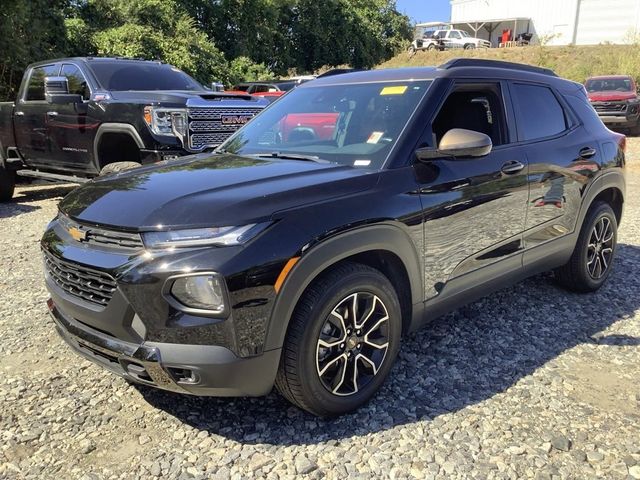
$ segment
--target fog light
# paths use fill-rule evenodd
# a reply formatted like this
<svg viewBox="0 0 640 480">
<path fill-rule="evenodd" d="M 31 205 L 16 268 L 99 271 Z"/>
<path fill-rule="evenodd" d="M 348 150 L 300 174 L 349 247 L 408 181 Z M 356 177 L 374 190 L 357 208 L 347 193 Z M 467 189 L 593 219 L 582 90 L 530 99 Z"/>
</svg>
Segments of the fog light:
<svg viewBox="0 0 640 480">
<path fill-rule="evenodd" d="M 222 313 L 225 307 L 222 281 L 219 276 L 212 274 L 199 275 L 179 277 L 175 279 L 171 287 L 171 295 L 179 302 L 186 307 L 196 309 L 209 311 L 211 313 Z"/>
</svg>

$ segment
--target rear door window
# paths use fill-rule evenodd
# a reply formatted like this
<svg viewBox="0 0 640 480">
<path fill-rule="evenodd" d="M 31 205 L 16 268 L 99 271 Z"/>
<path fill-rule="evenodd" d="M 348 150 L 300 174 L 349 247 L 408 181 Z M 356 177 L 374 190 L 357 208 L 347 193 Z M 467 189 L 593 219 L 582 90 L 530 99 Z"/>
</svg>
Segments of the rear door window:
<svg viewBox="0 0 640 480">
<path fill-rule="evenodd" d="M 512 85 L 512 94 L 516 119 L 518 125 L 519 139 L 525 141 L 540 139 L 557 135 L 565 131 L 568 127 L 566 115 L 562 106 L 550 88 L 538 85 L 516 83 Z"/>
<path fill-rule="evenodd" d="M 24 99 L 27 101 L 45 101 L 44 80 L 46 76 L 56 76 L 58 71 L 58 65 L 47 65 L 33 68 L 28 81 L 26 94 Z"/>
</svg>

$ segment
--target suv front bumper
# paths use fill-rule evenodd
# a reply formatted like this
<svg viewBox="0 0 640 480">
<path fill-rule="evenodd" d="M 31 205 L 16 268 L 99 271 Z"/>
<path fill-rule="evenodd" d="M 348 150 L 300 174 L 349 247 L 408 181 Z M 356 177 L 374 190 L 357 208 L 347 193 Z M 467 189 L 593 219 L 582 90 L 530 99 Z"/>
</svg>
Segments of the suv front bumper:
<svg viewBox="0 0 640 480">
<path fill-rule="evenodd" d="M 47 303 L 57 331 L 73 350 L 85 358 L 133 382 L 175 392 L 206 396 L 259 396 L 268 394 L 271 390 L 274 382 L 274 376 L 280 357 L 280 349 L 267 351 L 257 356 L 246 358 L 237 357 L 233 352 L 222 346 L 177 344 L 151 342 L 133 343 L 124 341 L 91 328 L 65 315 L 57 306 L 54 300 L 50 299 Z"/>
</svg>

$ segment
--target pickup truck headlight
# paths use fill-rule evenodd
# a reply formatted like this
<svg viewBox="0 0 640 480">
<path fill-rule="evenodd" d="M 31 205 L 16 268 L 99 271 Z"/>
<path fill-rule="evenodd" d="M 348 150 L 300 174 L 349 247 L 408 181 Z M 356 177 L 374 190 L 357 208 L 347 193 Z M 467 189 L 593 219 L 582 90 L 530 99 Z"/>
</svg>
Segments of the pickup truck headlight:
<svg viewBox="0 0 640 480">
<path fill-rule="evenodd" d="M 187 126 L 187 114 L 186 110 L 182 109 L 160 108 L 147 105 L 144 109 L 144 118 L 145 122 L 153 133 L 159 135 L 175 136 L 181 139 L 186 136 Z"/>
<path fill-rule="evenodd" d="M 167 231 L 149 232 L 143 233 L 143 240 L 146 247 L 150 249 L 161 249 L 183 247 L 194 247 L 215 245 L 222 246 L 240 245 L 255 237 L 269 225 L 268 223 L 260 223 L 241 226 L 218 227 Z"/>
</svg>

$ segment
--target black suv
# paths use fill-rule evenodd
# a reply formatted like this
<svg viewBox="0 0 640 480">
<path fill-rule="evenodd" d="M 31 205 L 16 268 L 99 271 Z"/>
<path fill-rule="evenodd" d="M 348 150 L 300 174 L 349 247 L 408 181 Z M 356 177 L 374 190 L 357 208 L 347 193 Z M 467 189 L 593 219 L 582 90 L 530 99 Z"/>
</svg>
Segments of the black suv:
<svg viewBox="0 0 640 480">
<path fill-rule="evenodd" d="M 185 393 L 222 396 L 265 395 L 275 386 L 291 402 L 319 416 L 347 413 L 369 399 L 389 375 L 403 336 L 434 318 L 498 288 L 551 268 L 563 286 L 582 292 L 598 290 L 611 272 L 624 198 L 624 136 L 608 131 L 591 108 L 583 86 L 557 77 L 550 71 L 522 65 L 480 60 L 454 60 L 440 67 L 355 72 L 306 82 L 258 115 L 214 152 L 186 157 L 168 165 L 148 166 L 99 178 L 66 195 L 42 239 L 50 310 L 60 335 L 81 355 L 134 382 Z"/>
</svg>

